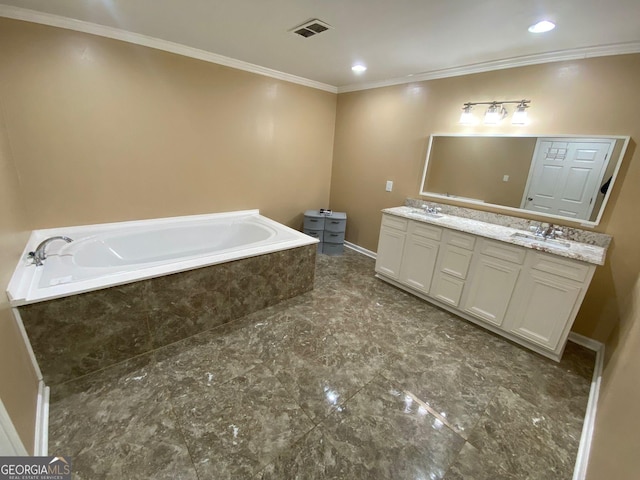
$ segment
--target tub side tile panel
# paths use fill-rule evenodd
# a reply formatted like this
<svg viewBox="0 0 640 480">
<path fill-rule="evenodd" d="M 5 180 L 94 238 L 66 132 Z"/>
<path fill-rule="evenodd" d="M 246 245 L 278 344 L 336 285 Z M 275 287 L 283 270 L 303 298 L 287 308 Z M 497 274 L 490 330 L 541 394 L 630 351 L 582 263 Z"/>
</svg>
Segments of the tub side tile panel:
<svg viewBox="0 0 640 480">
<path fill-rule="evenodd" d="M 235 319 L 278 303 L 286 298 L 286 275 L 282 270 L 284 262 L 277 261 L 278 253 L 257 256 L 229 263 L 229 271 L 231 316 Z"/>
<path fill-rule="evenodd" d="M 228 322 L 232 319 L 229 300 L 229 268 L 226 264 L 222 264 L 152 279 L 149 298 L 150 310 L 149 325 L 152 343 L 155 349 L 218 326 Z"/>
<path fill-rule="evenodd" d="M 287 298 L 291 298 L 313 289 L 314 285 L 316 258 L 317 249 L 315 244 L 287 251 L 289 259 L 289 265 L 287 269 L 288 278 L 286 283 L 287 289 Z"/>
<path fill-rule="evenodd" d="M 137 282 L 132 284 L 124 285 L 59 299 L 19 307 L 24 324 L 47 385 L 55 385 L 106 367 L 150 350 L 149 332 L 146 319 L 148 310 L 147 301 L 149 282 Z"/>
</svg>

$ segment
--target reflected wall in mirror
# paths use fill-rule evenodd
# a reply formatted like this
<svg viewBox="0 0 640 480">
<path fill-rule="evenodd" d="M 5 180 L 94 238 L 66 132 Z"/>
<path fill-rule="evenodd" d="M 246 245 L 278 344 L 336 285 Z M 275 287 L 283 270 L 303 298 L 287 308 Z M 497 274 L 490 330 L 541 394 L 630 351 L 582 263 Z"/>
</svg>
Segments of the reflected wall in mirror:
<svg viewBox="0 0 640 480">
<path fill-rule="evenodd" d="M 629 141 L 629 136 L 591 136 L 567 135 L 517 136 L 439 134 L 431 136 L 424 168 L 420 194 L 442 199 L 449 198 L 460 202 L 500 207 L 511 212 L 530 212 L 553 219 L 571 220 L 586 225 L 597 225 L 601 218 L 627 146 Z"/>
</svg>

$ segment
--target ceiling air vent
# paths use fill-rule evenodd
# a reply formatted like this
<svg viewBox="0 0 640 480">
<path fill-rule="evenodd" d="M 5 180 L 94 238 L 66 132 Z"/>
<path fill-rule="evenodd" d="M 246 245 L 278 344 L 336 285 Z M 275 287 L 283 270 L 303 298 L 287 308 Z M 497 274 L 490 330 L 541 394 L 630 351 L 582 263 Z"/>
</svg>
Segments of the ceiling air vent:
<svg viewBox="0 0 640 480">
<path fill-rule="evenodd" d="M 303 37 L 307 38 L 323 32 L 333 27 L 317 19 L 312 19 L 314 20 L 309 21 L 290 30 L 292 32 Z"/>
</svg>

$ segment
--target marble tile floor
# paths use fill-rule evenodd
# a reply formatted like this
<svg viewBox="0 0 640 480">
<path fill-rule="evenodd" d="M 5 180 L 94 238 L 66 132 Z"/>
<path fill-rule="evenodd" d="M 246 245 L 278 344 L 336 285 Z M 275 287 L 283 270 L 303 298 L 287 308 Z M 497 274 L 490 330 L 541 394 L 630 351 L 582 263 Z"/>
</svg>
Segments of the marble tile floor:
<svg viewBox="0 0 640 480">
<path fill-rule="evenodd" d="M 569 342 L 561 364 L 547 360 L 374 278 L 374 261 L 349 249 L 340 257 L 318 256 L 314 290 L 232 322 L 70 382 L 53 386 L 50 412 L 49 455 L 71 456 L 75 479 L 441 479 L 489 480 L 509 479 L 571 479 L 576 457 L 596 354 Z"/>
</svg>

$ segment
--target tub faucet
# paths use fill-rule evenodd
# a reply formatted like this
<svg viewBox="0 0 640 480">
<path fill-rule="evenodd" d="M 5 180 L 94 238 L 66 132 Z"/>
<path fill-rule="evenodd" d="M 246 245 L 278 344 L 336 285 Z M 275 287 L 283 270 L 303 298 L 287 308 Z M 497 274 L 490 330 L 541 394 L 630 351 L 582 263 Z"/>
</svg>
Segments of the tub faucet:
<svg viewBox="0 0 640 480">
<path fill-rule="evenodd" d="M 46 253 L 45 249 L 47 245 L 53 241 L 58 240 L 63 240 L 68 243 L 74 241 L 70 238 L 65 236 L 55 236 L 46 239 L 39 244 L 34 252 L 29 252 L 28 256 L 33 259 L 35 266 L 42 266 L 43 262 L 46 258 Z"/>
</svg>

